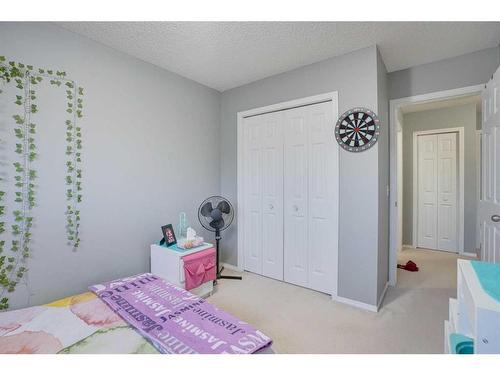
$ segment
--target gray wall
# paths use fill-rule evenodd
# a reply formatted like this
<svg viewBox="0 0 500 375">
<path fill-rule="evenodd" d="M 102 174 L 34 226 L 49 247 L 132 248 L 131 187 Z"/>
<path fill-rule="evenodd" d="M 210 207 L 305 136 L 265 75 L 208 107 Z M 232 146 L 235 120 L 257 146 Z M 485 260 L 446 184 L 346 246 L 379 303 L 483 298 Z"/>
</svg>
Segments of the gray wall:
<svg viewBox="0 0 500 375">
<path fill-rule="evenodd" d="M 378 145 L 379 154 L 378 159 L 378 167 L 379 183 L 378 192 L 379 214 L 378 223 L 379 227 L 378 248 L 378 258 L 377 267 L 378 271 L 377 284 L 377 302 L 381 297 L 389 277 L 389 198 L 387 189 L 389 185 L 389 123 L 388 80 L 386 67 L 378 50 L 377 52 L 377 82 L 378 114 L 381 130 Z"/>
<path fill-rule="evenodd" d="M 222 94 L 221 111 L 221 193 L 235 203 L 237 196 L 237 155 L 236 142 L 237 112 L 290 100 L 337 90 L 339 94 L 339 114 L 355 106 L 362 106 L 377 110 L 377 62 L 376 47 L 374 46 L 300 68 L 227 91 Z M 340 150 L 340 201 L 339 256 L 339 295 L 374 305 L 377 298 L 378 215 L 379 206 L 378 199 L 378 144 L 371 149 L 358 155 Z M 233 264 L 237 264 L 237 222 L 224 233 L 222 260 Z M 361 236 L 359 228 L 363 228 Z"/>
<path fill-rule="evenodd" d="M 403 163 L 403 244 L 412 245 L 413 201 L 413 133 L 416 131 L 460 127 L 464 127 L 464 143 L 465 149 L 464 156 L 465 178 L 464 203 L 465 234 L 464 251 L 475 253 L 477 205 L 476 196 L 476 104 L 469 104 L 460 106 L 405 114 L 403 118 Z"/>
<path fill-rule="evenodd" d="M 486 83 L 490 78 L 500 64 L 500 49 L 495 47 L 427 64 L 425 64 L 399 71 L 393 72 L 389 74 L 389 93 L 390 99 L 400 98 L 463 87 Z"/>
<path fill-rule="evenodd" d="M 219 137 L 220 93 L 214 90 L 49 24 L 0 23 L 0 53 L 10 59 L 43 67 L 64 70 L 85 89 L 85 117 L 82 122 L 83 134 L 83 194 L 81 232 L 82 248 L 74 253 L 65 245 L 64 124 L 64 102 L 43 95 L 45 102 L 40 104 L 37 139 L 41 157 L 33 164 L 40 174 L 37 187 L 38 205 L 34 210 L 36 223 L 33 233 L 32 257 L 29 261 L 29 287 L 20 286 L 11 299 L 11 308 L 42 303 L 84 290 L 93 283 L 149 270 L 149 244 L 161 238 L 160 226 L 167 223 L 176 225 L 179 211 L 185 211 L 195 228 L 199 228 L 196 216 L 198 205 L 207 195 L 220 193 Z M 0 110 L 0 132 L 11 131 L 13 125 L 9 105 L 1 105 Z M 11 155 L 2 151 L 2 166 L 12 177 Z M 40 87 L 48 93 L 55 89 Z M 0 100 L 12 100 L 0 94 Z M 10 201 L 8 211 L 15 207 Z"/>
</svg>

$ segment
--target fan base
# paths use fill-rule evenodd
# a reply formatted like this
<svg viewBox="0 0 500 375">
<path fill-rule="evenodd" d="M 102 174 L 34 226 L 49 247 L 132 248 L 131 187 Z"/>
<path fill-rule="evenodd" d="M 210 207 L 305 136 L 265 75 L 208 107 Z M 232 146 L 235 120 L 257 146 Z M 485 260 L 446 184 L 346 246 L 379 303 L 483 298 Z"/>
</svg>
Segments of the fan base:
<svg viewBox="0 0 500 375">
<path fill-rule="evenodd" d="M 242 280 L 242 277 L 240 276 L 229 276 L 221 275 L 221 274 L 224 269 L 224 267 L 221 267 L 221 268 L 217 274 L 216 276 L 216 280 L 214 280 L 214 285 L 216 285 L 218 279 L 229 279 L 238 280 Z"/>
<path fill-rule="evenodd" d="M 218 275 L 217 279 L 231 279 L 242 280 L 242 277 L 240 276 L 230 276 Z"/>
</svg>

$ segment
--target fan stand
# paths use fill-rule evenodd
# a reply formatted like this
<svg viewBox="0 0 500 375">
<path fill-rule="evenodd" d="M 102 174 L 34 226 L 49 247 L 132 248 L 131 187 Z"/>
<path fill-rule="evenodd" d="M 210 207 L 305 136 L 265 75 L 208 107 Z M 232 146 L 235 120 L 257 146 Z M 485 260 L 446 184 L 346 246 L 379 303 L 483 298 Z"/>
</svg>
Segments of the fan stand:
<svg viewBox="0 0 500 375">
<path fill-rule="evenodd" d="M 216 265 L 217 269 L 216 278 L 217 280 L 214 281 L 214 284 L 216 284 L 218 279 L 227 279 L 242 280 L 242 276 L 229 276 L 221 275 L 221 274 L 224 269 L 224 267 L 219 268 L 219 242 L 221 238 L 220 233 L 221 232 L 217 229 L 215 233 L 216 245 Z"/>
</svg>

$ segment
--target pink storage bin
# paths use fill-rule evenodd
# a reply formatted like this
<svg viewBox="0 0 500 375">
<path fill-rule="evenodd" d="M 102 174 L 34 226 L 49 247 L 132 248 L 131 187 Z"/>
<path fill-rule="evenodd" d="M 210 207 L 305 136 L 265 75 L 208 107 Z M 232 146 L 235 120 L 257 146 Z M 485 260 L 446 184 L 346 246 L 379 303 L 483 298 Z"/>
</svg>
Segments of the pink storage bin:
<svg viewBox="0 0 500 375">
<path fill-rule="evenodd" d="M 216 279 L 216 255 L 214 247 L 205 250 L 191 254 L 182 257 L 184 265 L 185 281 L 185 290 L 191 290 L 209 281 Z"/>
</svg>

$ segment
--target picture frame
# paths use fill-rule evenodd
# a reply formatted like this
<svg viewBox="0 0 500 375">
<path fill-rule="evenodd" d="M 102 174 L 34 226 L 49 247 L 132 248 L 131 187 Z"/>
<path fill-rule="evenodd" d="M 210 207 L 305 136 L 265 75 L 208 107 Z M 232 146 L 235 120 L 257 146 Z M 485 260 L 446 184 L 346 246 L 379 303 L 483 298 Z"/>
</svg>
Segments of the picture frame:
<svg viewBox="0 0 500 375">
<path fill-rule="evenodd" d="M 161 227 L 163 235 L 163 240 L 161 244 L 165 243 L 167 247 L 169 247 L 176 244 L 177 242 L 174 230 L 172 224 L 168 224 Z"/>
</svg>

